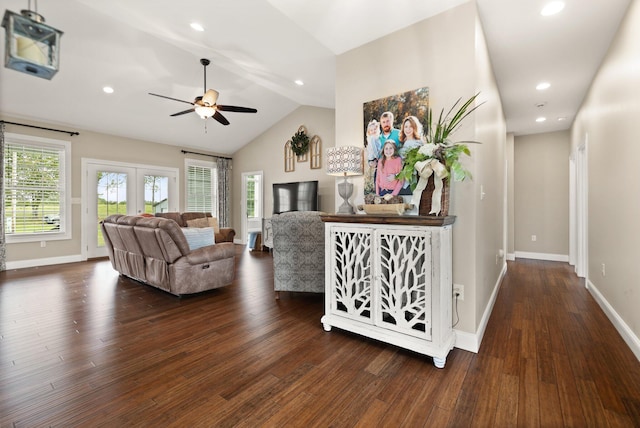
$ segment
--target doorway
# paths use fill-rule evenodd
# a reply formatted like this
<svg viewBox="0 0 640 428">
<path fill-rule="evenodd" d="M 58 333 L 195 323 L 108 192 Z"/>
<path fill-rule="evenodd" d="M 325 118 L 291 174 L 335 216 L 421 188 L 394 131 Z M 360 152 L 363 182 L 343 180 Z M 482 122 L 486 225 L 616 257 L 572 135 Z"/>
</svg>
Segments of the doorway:
<svg viewBox="0 0 640 428">
<path fill-rule="evenodd" d="M 253 241 L 262 230 L 263 206 L 263 171 L 254 171 L 250 172 L 242 173 L 242 205 L 241 209 L 242 223 L 242 231 L 241 235 L 242 239 L 242 244 Z"/>
<path fill-rule="evenodd" d="M 174 168 L 168 168 L 94 160 L 82 160 L 83 176 L 87 178 L 83 181 L 82 223 L 83 227 L 82 239 L 83 243 L 82 247 L 85 251 L 84 258 L 107 257 L 107 252 L 99 224 L 105 217 L 114 214 L 132 215 L 149 214 L 179 210 L 177 182 L 178 170 Z"/>
</svg>

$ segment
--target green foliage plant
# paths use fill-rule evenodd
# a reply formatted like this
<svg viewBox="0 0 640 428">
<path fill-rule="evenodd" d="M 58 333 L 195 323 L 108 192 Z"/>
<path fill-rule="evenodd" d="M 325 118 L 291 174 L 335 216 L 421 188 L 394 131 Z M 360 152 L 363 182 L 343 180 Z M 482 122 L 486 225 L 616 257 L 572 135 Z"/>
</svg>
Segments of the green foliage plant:
<svg viewBox="0 0 640 428">
<path fill-rule="evenodd" d="M 443 108 L 440 113 L 436 122 L 434 124 L 432 110 L 428 108 L 425 130 L 425 144 L 411 149 L 406 152 L 402 170 L 396 178 L 407 180 L 410 184 L 412 191 L 416 188 L 419 178 L 415 166 L 418 162 L 435 159 L 441 163 L 446 168 L 446 176 L 444 180 L 462 181 L 468 178 L 472 179 L 471 173 L 463 167 L 459 157 L 463 154 L 471 156 L 467 143 L 478 143 L 474 141 L 451 142 L 450 136 L 461 124 L 463 120 L 484 103 L 473 105 L 480 93 L 477 93 L 462 104 L 459 98 L 445 115 Z"/>
<path fill-rule="evenodd" d="M 309 144 L 310 140 L 308 135 L 302 130 L 299 130 L 292 136 L 291 141 L 291 148 L 295 155 L 299 156 L 303 155 L 308 152 L 309 148 Z"/>
</svg>

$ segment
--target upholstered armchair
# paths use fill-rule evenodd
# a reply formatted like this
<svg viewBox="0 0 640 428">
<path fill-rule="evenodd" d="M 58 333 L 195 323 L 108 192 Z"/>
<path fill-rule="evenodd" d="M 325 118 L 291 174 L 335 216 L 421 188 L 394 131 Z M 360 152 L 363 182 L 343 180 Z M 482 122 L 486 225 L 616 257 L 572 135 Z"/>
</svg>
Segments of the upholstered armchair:
<svg viewBox="0 0 640 428">
<path fill-rule="evenodd" d="M 274 289 L 278 300 L 280 291 L 309 292 L 322 293 L 325 289 L 325 255 L 324 224 L 320 217 L 321 212 L 315 211 L 296 211 L 273 215 L 271 219 L 273 235 Z"/>
</svg>

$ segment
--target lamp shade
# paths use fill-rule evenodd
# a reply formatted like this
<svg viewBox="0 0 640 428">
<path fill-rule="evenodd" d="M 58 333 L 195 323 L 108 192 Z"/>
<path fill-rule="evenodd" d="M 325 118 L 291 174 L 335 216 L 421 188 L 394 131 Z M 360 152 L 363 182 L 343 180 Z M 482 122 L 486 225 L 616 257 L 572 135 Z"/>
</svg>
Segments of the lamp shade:
<svg viewBox="0 0 640 428">
<path fill-rule="evenodd" d="M 340 146 L 338 147 L 331 147 L 327 149 L 327 164 L 326 171 L 328 175 L 347 176 L 363 175 L 363 163 L 362 150 L 360 147 L 352 146 Z"/>
</svg>

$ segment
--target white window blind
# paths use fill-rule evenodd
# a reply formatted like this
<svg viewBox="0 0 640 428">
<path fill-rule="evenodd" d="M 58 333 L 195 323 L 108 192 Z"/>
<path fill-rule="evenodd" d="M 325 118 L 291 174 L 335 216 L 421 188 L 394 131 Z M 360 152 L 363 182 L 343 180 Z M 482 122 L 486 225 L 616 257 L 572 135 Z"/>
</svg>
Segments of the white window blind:
<svg viewBox="0 0 640 428">
<path fill-rule="evenodd" d="M 197 212 L 211 212 L 215 218 L 217 215 L 217 172 L 215 163 L 209 162 L 198 161 L 187 159 L 186 162 L 186 199 L 186 210 Z"/>
<path fill-rule="evenodd" d="M 4 227 L 8 240 L 12 237 L 32 237 L 40 239 L 47 235 L 64 235 L 66 227 L 67 187 L 67 156 L 68 146 L 63 142 L 59 144 L 39 144 L 37 137 L 27 142 L 7 136 L 5 143 L 4 164 L 5 171 L 4 176 L 5 190 L 4 197 L 5 222 Z"/>
</svg>

